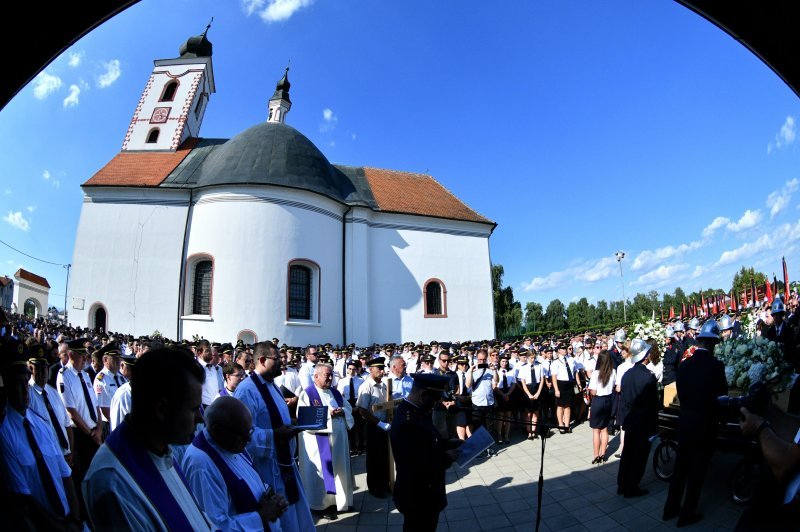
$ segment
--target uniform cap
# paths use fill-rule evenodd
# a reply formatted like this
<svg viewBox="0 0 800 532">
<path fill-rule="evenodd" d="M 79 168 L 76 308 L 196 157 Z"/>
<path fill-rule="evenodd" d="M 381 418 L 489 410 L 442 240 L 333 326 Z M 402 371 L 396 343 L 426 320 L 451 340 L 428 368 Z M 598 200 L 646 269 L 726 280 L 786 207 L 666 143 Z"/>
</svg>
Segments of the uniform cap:
<svg viewBox="0 0 800 532">
<path fill-rule="evenodd" d="M 67 344 L 71 351 L 78 353 L 85 353 L 86 351 L 84 344 L 87 340 L 83 338 L 79 338 L 74 340 L 67 342 Z"/>
<path fill-rule="evenodd" d="M 433 362 L 436 360 L 435 359 L 434 355 L 428 353 L 419 358 L 423 362 Z"/>
<path fill-rule="evenodd" d="M 381 367 L 381 368 L 385 367 L 385 358 L 383 357 L 379 357 L 371 359 L 367 362 L 367 366 L 371 368 L 374 367 Z"/>
</svg>

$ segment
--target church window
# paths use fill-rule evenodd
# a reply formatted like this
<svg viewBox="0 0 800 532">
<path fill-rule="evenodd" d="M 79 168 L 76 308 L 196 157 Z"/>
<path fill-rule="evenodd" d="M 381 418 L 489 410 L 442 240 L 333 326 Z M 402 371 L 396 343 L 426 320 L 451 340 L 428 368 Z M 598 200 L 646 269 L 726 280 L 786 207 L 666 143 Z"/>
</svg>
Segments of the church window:
<svg viewBox="0 0 800 532">
<path fill-rule="evenodd" d="M 168 83 L 165 87 L 161 97 L 159 101 L 163 102 L 168 101 L 173 101 L 179 84 L 177 80 L 173 80 Z"/>
<path fill-rule="evenodd" d="M 184 314 L 190 316 L 204 316 L 210 318 L 212 313 L 213 299 L 214 259 L 210 254 L 201 253 L 189 257 L 185 270 Z"/>
<path fill-rule="evenodd" d="M 447 318 L 446 303 L 446 289 L 443 282 L 438 279 L 430 279 L 425 284 L 423 289 L 424 311 L 425 318 Z"/>
<path fill-rule="evenodd" d="M 318 265 L 312 261 L 302 260 L 294 260 L 289 263 L 287 290 L 287 320 L 291 322 L 319 322 L 319 281 L 320 277 Z"/>
<path fill-rule="evenodd" d="M 147 138 L 146 142 L 149 143 L 157 143 L 159 135 L 159 128 L 155 128 L 149 132 Z"/>
</svg>

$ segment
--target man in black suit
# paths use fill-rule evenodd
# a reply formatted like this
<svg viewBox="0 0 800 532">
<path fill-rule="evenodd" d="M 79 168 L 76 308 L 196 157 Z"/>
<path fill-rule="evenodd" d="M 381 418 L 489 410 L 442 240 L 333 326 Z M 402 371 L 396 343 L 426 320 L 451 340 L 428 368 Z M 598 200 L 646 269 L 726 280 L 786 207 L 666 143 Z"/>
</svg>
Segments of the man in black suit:
<svg viewBox="0 0 800 532">
<path fill-rule="evenodd" d="M 764 333 L 764 337 L 781 345 L 785 360 L 792 364 L 796 372 L 800 372 L 800 358 L 798 354 L 797 338 L 794 329 L 784 320 L 785 314 L 785 306 L 783 302 L 780 298 L 776 298 L 772 304 L 771 311 L 773 322 Z M 792 414 L 796 414 L 800 413 L 800 378 L 795 380 L 794 384 L 791 389 L 787 411 Z"/>
<path fill-rule="evenodd" d="M 448 376 L 431 373 L 425 374 L 417 373 L 412 375 L 414 382 L 411 392 L 398 407 L 390 431 L 390 435 L 396 466 L 396 479 L 394 491 L 394 500 L 397 508 L 404 516 L 403 531 L 435 532 L 440 513 L 447 505 L 445 482 L 445 472 L 457 456 L 456 441 L 443 439 L 433 423 L 431 415 L 434 404 L 440 401 L 443 393 L 450 387 L 451 380 Z"/>
<path fill-rule="evenodd" d="M 621 383 L 620 410 L 624 420 L 622 428 L 625 432 L 625 441 L 617 478 L 618 488 L 617 493 L 629 498 L 645 495 L 648 491 L 638 487 L 645 470 L 651 444 L 650 439 L 657 432 L 658 400 L 657 382 L 653 373 L 643 363 L 651 347 L 643 339 L 633 339 L 630 346 L 632 368 L 625 373 Z"/>
<path fill-rule="evenodd" d="M 678 446 L 676 464 L 663 514 L 664 521 L 679 516 L 677 526 L 681 527 L 700 521 L 703 516 L 696 511 L 705 475 L 712 455 L 719 410 L 717 398 L 728 393 L 723 363 L 713 356 L 714 347 L 719 341 L 720 328 L 716 320 L 710 319 L 704 323 L 697 338 L 698 347 L 692 356 L 679 365 L 676 382 L 680 407 L 677 430 Z"/>
</svg>

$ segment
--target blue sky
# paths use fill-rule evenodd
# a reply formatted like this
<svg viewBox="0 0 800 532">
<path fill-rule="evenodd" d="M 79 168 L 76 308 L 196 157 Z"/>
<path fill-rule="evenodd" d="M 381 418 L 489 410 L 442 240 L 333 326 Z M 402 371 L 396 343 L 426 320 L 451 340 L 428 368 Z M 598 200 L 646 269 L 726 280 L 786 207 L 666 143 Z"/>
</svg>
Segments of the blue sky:
<svg viewBox="0 0 800 532">
<path fill-rule="evenodd" d="M 722 31 L 671 0 L 595 2 L 474 2 L 330 0 L 169 1 L 143 0 L 74 44 L 0 112 L 0 239 L 31 255 L 59 263 L 70 263 L 82 199 L 80 186 L 119 151 L 129 122 L 156 59 L 178 56 L 178 47 L 188 36 L 200 33 L 213 15 L 211 39 L 217 92 L 211 98 L 200 136 L 228 138 L 266 118 L 267 101 L 290 59 L 293 107 L 286 121 L 308 136 L 332 162 L 430 173 L 473 208 L 499 224 L 491 240 L 492 260 L 505 266 L 505 280 L 520 301 L 620 299 L 622 287 L 614 252 L 623 249 L 625 293 L 729 286 L 733 273 L 744 265 L 780 275 L 780 258 L 785 254 L 794 280 L 800 272 L 800 180 L 796 121 L 800 115 L 798 99 L 768 67 Z M 49 278 L 52 304 L 63 307 L 66 269 L 42 264 L 0 245 L 0 273 L 11 275 L 20 266 Z"/>
</svg>

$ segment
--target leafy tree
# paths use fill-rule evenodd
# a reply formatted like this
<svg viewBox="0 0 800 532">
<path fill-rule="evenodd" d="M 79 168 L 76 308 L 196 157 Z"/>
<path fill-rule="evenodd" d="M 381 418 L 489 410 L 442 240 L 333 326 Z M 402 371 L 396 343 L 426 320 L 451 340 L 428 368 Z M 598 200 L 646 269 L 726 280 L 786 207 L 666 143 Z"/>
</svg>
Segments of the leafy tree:
<svg viewBox="0 0 800 532">
<path fill-rule="evenodd" d="M 542 305 L 535 302 L 527 302 L 525 308 L 524 318 L 526 330 L 532 332 L 539 330 L 543 330 L 544 324 L 544 314 Z"/>
<path fill-rule="evenodd" d="M 737 297 L 740 297 L 745 290 L 750 290 L 753 279 L 755 284 L 761 293 L 763 293 L 765 281 L 767 281 L 767 277 L 764 273 L 755 271 L 754 267 L 747 268 L 742 266 L 741 270 L 734 275 L 732 283 L 732 288 Z"/>
<path fill-rule="evenodd" d="M 492 265 L 492 283 L 494 303 L 495 321 L 495 326 L 496 336 L 501 338 L 518 334 L 522 323 L 522 308 L 520 303 L 514 300 L 513 289 L 510 287 L 502 287 L 502 281 L 504 273 L 503 265 Z"/>
<path fill-rule="evenodd" d="M 554 299 L 549 303 L 545 312 L 544 318 L 546 330 L 552 331 L 566 329 L 568 324 L 566 316 L 566 310 L 563 303 L 558 299 Z"/>
</svg>

